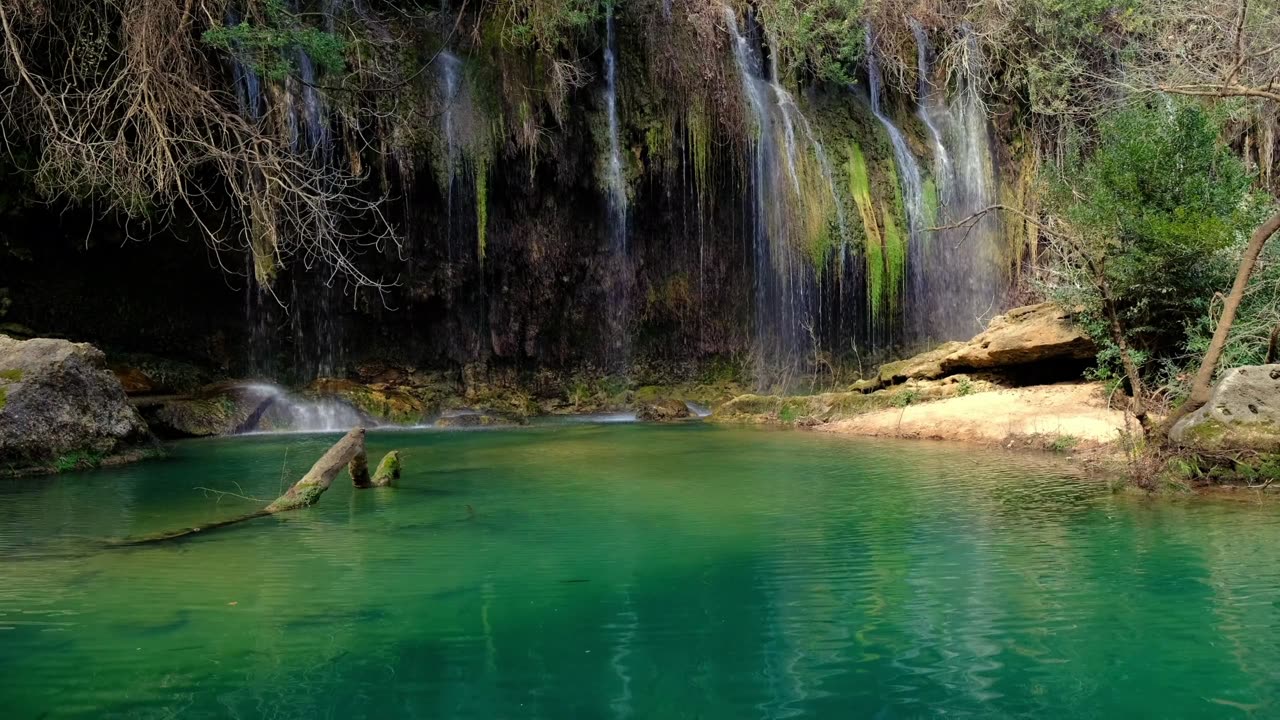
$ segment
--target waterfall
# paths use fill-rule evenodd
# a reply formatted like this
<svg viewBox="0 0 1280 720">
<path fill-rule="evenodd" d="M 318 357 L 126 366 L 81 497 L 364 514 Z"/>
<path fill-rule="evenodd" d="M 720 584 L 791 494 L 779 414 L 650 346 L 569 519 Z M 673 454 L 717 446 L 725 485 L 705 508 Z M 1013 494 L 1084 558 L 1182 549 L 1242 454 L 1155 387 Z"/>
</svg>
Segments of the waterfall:
<svg viewBox="0 0 1280 720">
<path fill-rule="evenodd" d="M 777 333 L 787 325 L 783 314 L 789 309 L 788 304 L 778 302 L 777 293 L 779 282 L 785 283 L 786 277 L 776 278 L 768 215 L 769 173 L 775 154 L 771 117 L 765 102 L 766 83 L 762 78 L 762 69 L 747 38 L 738 31 L 736 11 L 726 5 L 724 12 L 728 28 L 733 36 L 733 49 L 744 93 L 754 124 L 753 160 L 750 173 L 752 196 L 749 219 L 751 225 L 755 275 L 755 326 L 757 350 L 757 374 L 767 366 L 782 360 L 784 341 Z"/>
<path fill-rule="evenodd" d="M 606 41 L 604 50 L 605 104 L 607 118 L 609 155 L 606 159 L 605 177 L 608 193 L 608 211 L 607 216 L 609 263 L 604 286 L 608 295 L 608 307 L 607 319 L 611 350 L 607 362 L 617 370 L 625 370 L 629 360 L 630 302 L 632 274 L 628 259 L 628 199 L 623 167 L 617 100 L 617 41 L 613 1 L 606 3 Z"/>
<path fill-rule="evenodd" d="M 956 223 L 999 202 L 988 117 L 980 92 L 980 80 L 984 71 L 976 37 L 966 27 L 962 37 L 952 99 L 947 103 L 934 89 L 927 33 L 918 23 L 911 23 L 916 38 L 921 94 L 919 113 L 931 135 L 936 157 L 936 182 L 940 199 L 941 223 Z M 928 290 L 926 300 L 916 310 L 927 323 L 929 340 L 967 338 L 984 327 L 988 319 L 1001 309 L 999 300 L 1004 288 L 999 265 L 1001 228 L 999 218 L 990 212 L 972 226 L 938 233 L 924 259 Z"/>
<path fill-rule="evenodd" d="M 453 242 L 455 235 L 454 201 L 461 150 L 456 124 L 456 112 L 461 84 L 461 59 L 446 50 L 441 50 L 435 59 L 439 64 L 440 99 L 443 106 L 441 117 L 442 127 L 445 143 L 444 161 L 445 167 L 442 186 L 446 202 L 446 222 L 444 226 L 446 248 L 449 259 L 453 261 Z"/>
<path fill-rule="evenodd" d="M 799 215 L 791 204 L 806 201 L 801 175 L 800 129 L 830 190 L 839 215 L 839 207 L 829 163 L 808 122 L 792 98 L 778 81 L 775 62 L 764 63 L 761 50 L 751 38 L 760 35 L 753 16 L 748 13 L 748 35 L 739 31 L 736 13 L 727 7 L 723 10 L 753 130 L 749 176 L 748 225 L 751 232 L 754 274 L 754 347 L 757 381 L 762 386 L 788 383 L 807 358 L 817 332 L 814 321 L 816 272 L 792 241 L 798 225 L 792 220 Z"/>
<path fill-rule="evenodd" d="M 314 63 L 309 55 L 300 49 L 297 54 L 299 76 L 298 81 L 298 98 L 291 109 L 295 131 L 294 150 L 300 152 L 310 152 L 320 162 L 327 161 L 330 147 L 330 119 L 327 105 L 317 86 L 317 78 Z"/>
<path fill-rule="evenodd" d="M 618 252 L 626 252 L 628 202 L 622 164 L 619 135 L 619 124 L 617 108 L 617 74 L 616 41 L 612 3 L 608 3 L 606 11 L 606 44 L 604 56 L 606 87 L 606 103 L 609 138 L 609 152 L 607 178 L 610 200 L 610 231 L 613 249 Z"/>
<path fill-rule="evenodd" d="M 255 398 L 263 408 L 261 416 L 254 421 L 252 431 L 287 432 L 345 432 L 354 427 L 368 424 L 368 420 L 357 410 L 345 401 L 334 398 L 298 396 L 290 393 L 282 387 L 267 383 L 250 383 L 240 386 L 241 391 Z"/>
<path fill-rule="evenodd" d="M 874 47 L 872 31 L 869 26 L 866 30 L 868 86 L 872 112 L 890 137 L 908 225 L 907 272 L 908 295 L 912 311 L 926 301 L 928 280 L 925 264 L 925 232 L 928 227 L 924 196 L 924 188 L 920 168 L 902 132 L 885 113 L 882 106 L 882 79 Z"/>
</svg>

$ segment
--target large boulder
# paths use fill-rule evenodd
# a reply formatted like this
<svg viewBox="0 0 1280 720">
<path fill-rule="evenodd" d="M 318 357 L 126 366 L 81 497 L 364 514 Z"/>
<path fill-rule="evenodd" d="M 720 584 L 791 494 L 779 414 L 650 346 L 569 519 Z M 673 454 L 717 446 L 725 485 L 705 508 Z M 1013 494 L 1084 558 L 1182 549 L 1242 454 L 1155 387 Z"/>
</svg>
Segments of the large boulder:
<svg viewBox="0 0 1280 720">
<path fill-rule="evenodd" d="M 154 448 L 154 441 L 144 420 L 128 400 L 119 380 L 108 368 L 103 353 L 91 345 L 41 337 L 24 341 L 0 334 L 0 473 L 17 474 L 75 469 L 142 457 Z"/>
<path fill-rule="evenodd" d="M 280 396 L 272 386 L 248 384 L 220 383 L 203 387 L 192 395 L 163 397 L 149 400 L 139 400 L 139 406 L 152 429 L 160 436 L 171 439 L 222 436 L 257 430 L 262 419 Z"/>
<path fill-rule="evenodd" d="M 1250 449 L 1265 452 L 1280 452 L 1280 364 L 1238 367 L 1227 371 L 1219 381 L 1206 405 L 1179 421 L 1170 432 L 1170 438 L 1179 444 L 1206 450 L 1231 449 Z"/>
<path fill-rule="evenodd" d="M 969 370 L 1001 369 L 1038 364 L 1086 361 L 1095 357 L 1097 350 L 1093 341 L 1081 327 L 1074 323 L 1070 312 L 1054 303 L 1044 303 L 1014 309 L 992 320 L 985 331 L 953 351 L 940 361 L 941 369 L 946 375 Z"/>
</svg>

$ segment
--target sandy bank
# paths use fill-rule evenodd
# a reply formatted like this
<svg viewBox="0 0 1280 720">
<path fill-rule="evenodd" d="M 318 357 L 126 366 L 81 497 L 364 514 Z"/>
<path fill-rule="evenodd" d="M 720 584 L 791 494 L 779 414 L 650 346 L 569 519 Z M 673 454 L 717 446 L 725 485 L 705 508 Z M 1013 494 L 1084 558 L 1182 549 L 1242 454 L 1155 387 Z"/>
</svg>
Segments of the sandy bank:
<svg viewBox="0 0 1280 720">
<path fill-rule="evenodd" d="M 1116 441 L 1126 429 L 1137 431 L 1137 425 L 1120 410 L 1108 408 L 1104 387 L 1097 383 L 1070 383 L 993 391 L 873 412 L 819 425 L 813 430 L 839 434 L 930 439 L 983 443 L 1002 443 L 1039 439 L 1047 446 L 1059 438 L 1074 444 L 1096 445 Z"/>
</svg>

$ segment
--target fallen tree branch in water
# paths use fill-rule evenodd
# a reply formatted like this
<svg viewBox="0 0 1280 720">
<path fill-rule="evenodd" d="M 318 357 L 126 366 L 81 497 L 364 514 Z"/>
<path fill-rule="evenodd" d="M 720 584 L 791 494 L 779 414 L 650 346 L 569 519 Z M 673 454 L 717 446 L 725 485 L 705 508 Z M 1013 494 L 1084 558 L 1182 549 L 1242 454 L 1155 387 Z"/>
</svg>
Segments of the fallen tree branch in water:
<svg viewBox="0 0 1280 720">
<path fill-rule="evenodd" d="M 346 466 L 351 471 L 354 487 L 359 488 L 375 487 L 369 476 L 365 443 L 366 429 L 354 428 L 328 450 L 296 484 L 264 509 L 237 517 L 200 526 L 110 542 L 111 547 L 127 547 L 176 540 L 271 515 L 311 507 L 328 490 L 337 474 Z M 393 450 L 380 464 L 376 486 L 389 486 L 399 475 L 399 454 Z"/>
</svg>

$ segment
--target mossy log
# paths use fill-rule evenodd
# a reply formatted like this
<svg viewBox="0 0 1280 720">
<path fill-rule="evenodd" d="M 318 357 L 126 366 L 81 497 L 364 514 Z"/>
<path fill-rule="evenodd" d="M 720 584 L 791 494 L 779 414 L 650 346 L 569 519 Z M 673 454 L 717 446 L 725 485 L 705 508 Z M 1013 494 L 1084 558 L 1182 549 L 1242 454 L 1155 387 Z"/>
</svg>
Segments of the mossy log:
<svg viewBox="0 0 1280 720">
<path fill-rule="evenodd" d="M 343 467 L 350 467 L 355 458 L 365 456 L 365 440 L 366 430 L 362 428 L 355 428 L 335 444 L 313 466 L 309 472 L 283 495 L 265 508 L 265 513 L 270 514 L 303 508 L 314 504 L 331 485 L 333 480 Z M 364 473 L 367 478 L 367 460 L 364 464 Z"/>
<path fill-rule="evenodd" d="M 358 489 L 366 489 L 374 486 L 373 485 L 369 472 L 367 453 L 362 449 L 356 456 L 351 459 L 348 465 L 348 470 L 354 487 Z"/>
<path fill-rule="evenodd" d="M 179 539 L 270 515 L 308 507 L 316 503 L 344 467 L 350 470 L 356 488 L 373 487 L 376 481 L 369 478 L 365 443 L 366 429 L 356 427 L 335 444 L 314 464 L 307 474 L 287 491 L 264 509 L 242 516 L 201 526 L 166 532 L 108 543 L 112 546 L 134 546 Z M 383 485 L 390 485 L 392 480 L 399 477 L 399 453 L 392 452 L 379 464 L 378 477 L 384 479 Z M 366 484 L 360 484 L 361 475 Z"/>
<path fill-rule="evenodd" d="M 393 485 L 401 477 L 401 463 L 398 451 L 391 451 L 384 456 L 377 468 L 371 481 L 373 486 L 378 487 L 388 487 Z"/>
</svg>

